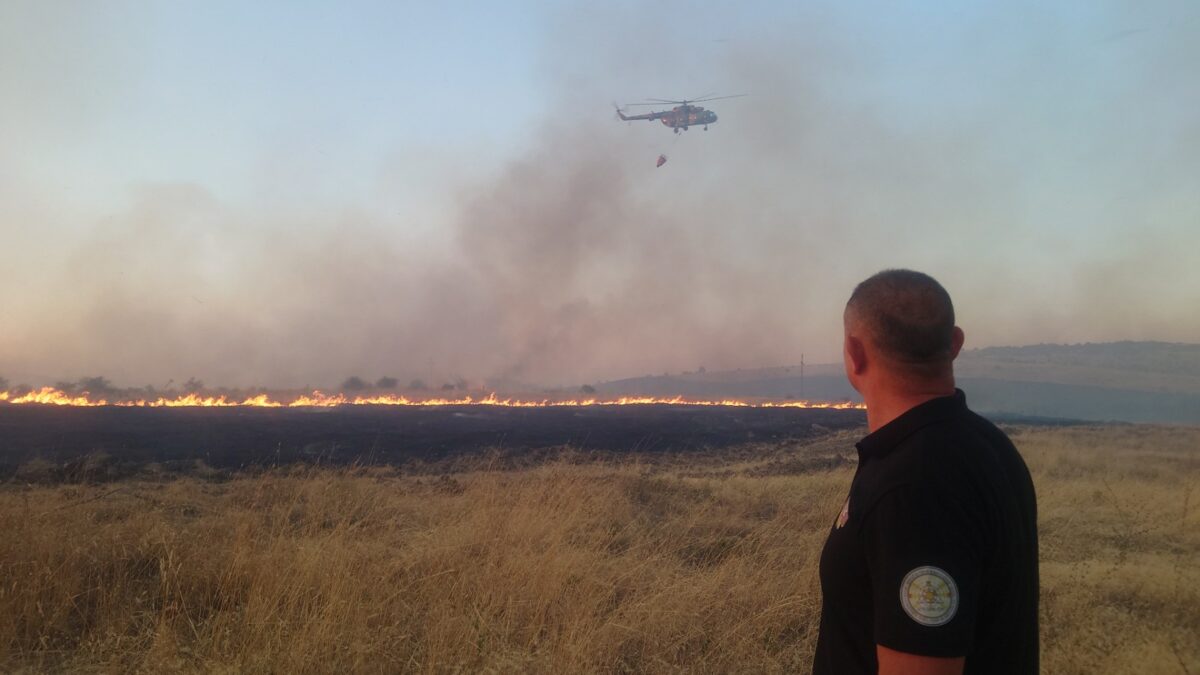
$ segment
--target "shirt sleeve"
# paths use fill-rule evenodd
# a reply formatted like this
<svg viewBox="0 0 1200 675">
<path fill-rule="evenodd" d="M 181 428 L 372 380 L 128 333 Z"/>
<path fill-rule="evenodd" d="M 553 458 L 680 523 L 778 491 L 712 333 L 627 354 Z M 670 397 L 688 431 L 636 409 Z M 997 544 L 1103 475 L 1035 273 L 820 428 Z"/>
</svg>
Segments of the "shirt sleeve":
<svg viewBox="0 0 1200 675">
<path fill-rule="evenodd" d="M 876 643 L 897 651 L 928 656 L 948 657 L 965 656 L 970 652 L 977 619 L 984 552 L 981 542 L 985 534 L 981 523 L 955 499 L 933 488 L 909 485 L 896 488 L 880 498 L 867 514 L 861 531 L 872 588 Z"/>
</svg>

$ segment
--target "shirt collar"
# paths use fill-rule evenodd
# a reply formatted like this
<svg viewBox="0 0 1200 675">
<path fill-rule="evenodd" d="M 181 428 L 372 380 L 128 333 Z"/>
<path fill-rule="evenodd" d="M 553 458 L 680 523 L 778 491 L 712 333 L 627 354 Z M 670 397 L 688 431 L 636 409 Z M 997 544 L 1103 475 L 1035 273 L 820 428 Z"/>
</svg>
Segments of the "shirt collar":
<svg viewBox="0 0 1200 675">
<path fill-rule="evenodd" d="M 935 398 L 915 406 L 862 439 L 856 445 L 859 453 L 860 461 L 870 458 L 883 456 L 909 436 L 924 426 L 953 417 L 966 409 L 965 393 L 957 387 L 953 395 Z"/>
</svg>

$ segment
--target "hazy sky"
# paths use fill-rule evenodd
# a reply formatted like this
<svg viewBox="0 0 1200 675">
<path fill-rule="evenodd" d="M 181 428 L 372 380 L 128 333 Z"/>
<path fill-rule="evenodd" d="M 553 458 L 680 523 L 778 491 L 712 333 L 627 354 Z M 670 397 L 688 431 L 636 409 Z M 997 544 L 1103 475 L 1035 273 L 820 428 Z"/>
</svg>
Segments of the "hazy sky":
<svg viewBox="0 0 1200 675">
<path fill-rule="evenodd" d="M 931 272 L 951 290 L 970 346 L 1142 339 L 1200 342 L 1200 4 L 1192 2 L 650 3 L 58 2 L 7 0 L 0 10 L 0 377 L 34 384 L 100 373 L 129 386 L 200 377 L 215 385 L 333 385 L 349 374 L 569 384 L 655 372 L 838 360 L 841 309 L 854 283 L 882 268 L 904 266 Z M 748 96 L 709 103 L 720 123 L 676 136 L 659 123 L 618 123 L 611 102 L 696 96 L 709 92 Z"/>
</svg>

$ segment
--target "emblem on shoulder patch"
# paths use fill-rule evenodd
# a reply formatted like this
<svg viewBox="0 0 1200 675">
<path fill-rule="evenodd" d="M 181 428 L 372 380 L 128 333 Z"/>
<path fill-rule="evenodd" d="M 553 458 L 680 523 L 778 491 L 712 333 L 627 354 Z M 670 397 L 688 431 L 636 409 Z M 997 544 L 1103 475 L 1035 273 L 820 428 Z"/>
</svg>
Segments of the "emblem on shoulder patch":
<svg viewBox="0 0 1200 675">
<path fill-rule="evenodd" d="M 959 596 L 955 581 L 948 573 L 938 567 L 923 566 L 912 570 L 904 578 L 900 587 L 900 599 L 901 605 L 907 615 L 919 624 L 934 627 L 946 624 L 953 618 L 958 608 Z"/>
<path fill-rule="evenodd" d="M 845 525 L 848 521 L 849 517 L 850 497 L 848 496 L 840 513 L 836 521 L 835 529 L 839 529 Z"/>
</svg>

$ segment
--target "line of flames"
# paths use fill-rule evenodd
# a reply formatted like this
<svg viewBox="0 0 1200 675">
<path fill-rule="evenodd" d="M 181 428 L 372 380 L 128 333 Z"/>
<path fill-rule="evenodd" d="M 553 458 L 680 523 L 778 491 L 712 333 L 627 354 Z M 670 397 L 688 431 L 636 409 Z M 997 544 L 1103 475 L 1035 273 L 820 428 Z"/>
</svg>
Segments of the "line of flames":
<svg viewBox="0 0 1200 675">
<path fill-rule="evenodd" d="M 101 398 L 91 398 L 87 392 L 77 395 L 69 394 L 53 387 L 43 387 L 18 396 L 7 391 L 0 391 L 0 401 L 12 404 L 36 404 L 81 407 L 115 406 L 120 407 L 261 407 L 266 408 L 311 407 L 333 407 L 350 405 L 401 406 L 433 406 L 478 405 L 528 408 L 667 404 L 676 405 L 775 408 L 858 409 L 865 407 L 861 403 L 806 401 L 770 401 L 756 402 L 732 399 L 711 400 L 677 397 L 622 397 L 609 399 L 593 398 L 562 400 L 549 399 L 535 400 L 515 398 L 500 398 L 494 393 L 481 397 L 413 399 L 397 395 L 347 396 L 343 394 L 330 395 L 317 391 L 287 400 L 277 400 L 264 393 L 242 399 L 231 399 L 225 396 L 207 396 L 191 393 L 169 398 L 122 400 L 109 401 Z"/>
</svg>

